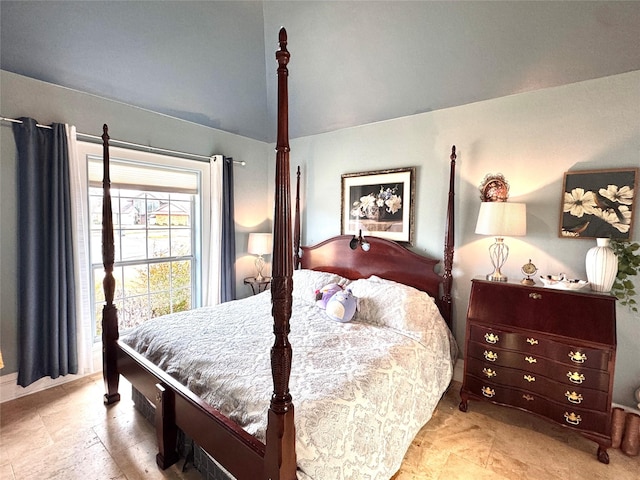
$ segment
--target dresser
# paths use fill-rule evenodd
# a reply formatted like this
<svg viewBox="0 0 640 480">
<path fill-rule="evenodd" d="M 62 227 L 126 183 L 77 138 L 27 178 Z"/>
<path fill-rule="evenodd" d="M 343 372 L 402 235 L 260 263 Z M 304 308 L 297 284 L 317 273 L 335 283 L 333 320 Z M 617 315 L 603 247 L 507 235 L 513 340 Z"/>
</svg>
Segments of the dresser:
<svg viewBox="0 0 640 480">
<path fill-rule="evenodd" d="M 611 408 L 616 346 L 615 296 L 588 291 L 560 290 L 512 283 L 473 280 L 467 316 L 464 373 L 459 409 L 466 413 L 469 399 L 483 400 L 521 409 L 580 433 L 598 444 L 597 459 L 604 463 L 610 462 L 607 450 L 611 445 Z"/>
</svg>

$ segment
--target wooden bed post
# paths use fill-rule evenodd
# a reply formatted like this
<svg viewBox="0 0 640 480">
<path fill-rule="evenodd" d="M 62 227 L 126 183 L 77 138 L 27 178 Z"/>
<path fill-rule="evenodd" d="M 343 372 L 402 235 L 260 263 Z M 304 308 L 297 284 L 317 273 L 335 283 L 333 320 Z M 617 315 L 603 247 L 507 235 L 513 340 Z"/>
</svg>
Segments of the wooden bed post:
<svg viewBox="0 0 640 480">
<path fill-rule="evenodd" d="M 300 253 L 301 255 L 300 246 L 300 232 L 301 228 L 300 223 L 300 166 L 297 167 L 296 182 L 295 212 L 294 217 L 294 239 L 293 243 L 294 253 L 294 269 L 299 269 L 300 263 Z"/>
<path fill-rule="evenodd" d="M 294 408 L 289 390 L 289 381 L 292 358 L 292 351 L 288 336 L 290 329 L 289 323 L 292 308 L 293 266 L 290 191 L 290 168 L 289 164 L 287 64 L 290 57 L 287 47 L 287 36 L 285 28 L 281 28 L 279 35 L 279 50 L 275 53 L 278 64 L 278 127 L 276 149 L 276 171 L 273 254 L 273 267 L 271 289 L 275 342 L 271 350 L 271 364 L 274 389 L 270 404 L 266 436 L 265 467 L 264 478 L 271 480 L 292 480 L 296 478 L 296 469 Z"/>
<path fill-rule="evenodd" d="M 105 387 L 104 404 L 111 404 L 121 400 L 118 392 L 119 376 L 117 369 L 117 350 L 116 343 L 119 337 L 118 326 L 117 310 L 113 302 L 115 287 L 115 280 L 113 276 L 114 260 L 114 244 L 111 197 L 110 193 L 109 150 L 109 143 L 108 126 L 104 123 L 102 136 L 103 144 L 103 176 L 102 253 L 105 276 L 103 282 L 106 303 L 103 308 L 102 327 L 103 376 Z"/>
<path fill-rule="evenodd" d="M 444 261 L 443 284 L 442 308 L 447 325 L 452 329 L 452 299 L 451 295 L 452 285 L 452 271 L 454 251 L 454 199 L 456 155 L 456 148 L 453 144 L 450 159 L 450 174 L 447 213 L 445 238 Z"/>
</svg>

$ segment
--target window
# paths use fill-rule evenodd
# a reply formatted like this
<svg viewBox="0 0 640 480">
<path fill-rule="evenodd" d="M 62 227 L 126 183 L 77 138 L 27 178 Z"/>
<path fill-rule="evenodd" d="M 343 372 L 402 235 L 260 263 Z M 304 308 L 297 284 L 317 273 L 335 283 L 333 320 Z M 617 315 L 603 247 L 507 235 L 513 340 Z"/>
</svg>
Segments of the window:
<svg viewBox="0 0 640 480">
<path fill-rule="evenodd" d="M 206 255 L 202 248 L 207 242 L 209 228 L 203 212 L 209 197 L 209 167 L 207 163 L 110 147 L 110 169 L 115 251 L 114 275 L 116 282 L 114 301 L 118 311 L 120 329 L 129 328 L 151 318 L 169 313 L 187 310 L 201 305 L 202 271 Z M 104 268 L 102 262 L 102 175 L 103 167 L 101 146 L 79 142 L 87 159 L 89 190 L 89 224 L 92 278 L 94 286 L 92 305 L 96 339 L 101 336 L 102 307 L 105 301 L 103 288 Z"/>
</svg>

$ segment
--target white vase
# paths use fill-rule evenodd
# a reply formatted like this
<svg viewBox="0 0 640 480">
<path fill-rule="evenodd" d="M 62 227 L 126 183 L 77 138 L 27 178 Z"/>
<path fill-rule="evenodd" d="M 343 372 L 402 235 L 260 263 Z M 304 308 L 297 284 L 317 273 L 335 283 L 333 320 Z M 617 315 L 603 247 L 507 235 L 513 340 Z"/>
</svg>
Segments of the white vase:
<svg viewBox="0 0 640 480">
<path fill-rule="evenodd" d="M 609 238 L 597 238 L 597 245 L 588 250 L 585 261 L 587 278 L 593 291 L 602 292 L 609 292 L 611 289 L 616 277 L 618 269 L 618 264 L 617 257 L 611 247 Z"/>
</svg>

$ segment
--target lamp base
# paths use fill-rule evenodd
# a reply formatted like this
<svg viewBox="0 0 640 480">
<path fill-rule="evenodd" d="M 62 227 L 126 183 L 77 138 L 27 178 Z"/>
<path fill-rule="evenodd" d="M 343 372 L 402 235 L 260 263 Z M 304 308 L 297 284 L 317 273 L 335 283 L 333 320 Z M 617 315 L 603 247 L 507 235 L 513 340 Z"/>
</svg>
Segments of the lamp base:
<svg viewBox="0 0 640 480">
<path fill-rule="evenodd" d="M 509 252 L 509 248 L 503 241 L 503 237 L 495 237 L 495 243 L 490 246 L 489 249 L 490 256 L 494 270 L 492 273 L 487 275 L 486 279 L 490 281 L 505 282 L 508 280 L 507 276 L 502 274 L 501 269 L 508 257 Z"/>
<path fill-rule="evenodd" d="M 263 269 L 265 265 L 265 262 L 261 254 L 256 258 L 255 262 L 256 270 L 257 270 L 256 281 L 261 282 L 264 280 L 264 276 L 262 274 Z"/>
<path fill-rule="evenodd" d="M 508 278 L 505 274 L 504 276 L 500 271 L 494 271 L 493 273 L 486 275 L 486 279 L 490 281 L 504 282 L 508 282 Z"/>
</svg>

